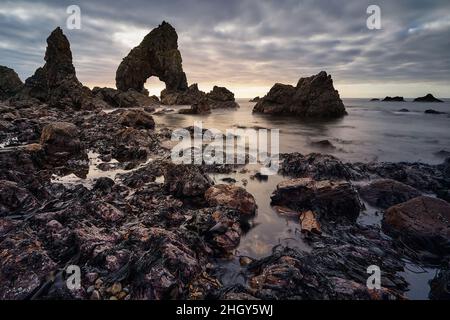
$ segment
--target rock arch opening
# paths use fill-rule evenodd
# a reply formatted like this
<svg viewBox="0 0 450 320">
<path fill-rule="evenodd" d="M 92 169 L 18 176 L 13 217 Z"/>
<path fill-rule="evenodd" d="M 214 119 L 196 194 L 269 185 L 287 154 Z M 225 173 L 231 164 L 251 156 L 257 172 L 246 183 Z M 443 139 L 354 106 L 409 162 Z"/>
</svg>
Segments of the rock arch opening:
<svg viewBox="0 0 450 320">
<path fill-rule="evenodd" d="M 147 79 L 144 85 L 144 89 L 147 90 L 150 96 L 155 96 L 160 97 L 162 91 L 166 88 L 166 84 L 157 77 L 155 76 L 151 76 L 151 77 Z"/>
<path fill-rule="evenodd" d="M 186 76 L 183 70 L 181 54 L 178 48 L 178 36 L 174 28 L 168 22 L 164 22 L 159 26 L 150 32 L 143 40 L 140 45 L 132 49 L 120 64 L 116 73 L 116 86 L 118 90 L 125 91 L 133 89 L 139 92 L 146 92 L 144 86 L 148 79 L 152 77 L 157 77 L 161 81 L 165 83 L 165 88 L 170 91 L 184 91 L 188 88 Z"/>
</svg>

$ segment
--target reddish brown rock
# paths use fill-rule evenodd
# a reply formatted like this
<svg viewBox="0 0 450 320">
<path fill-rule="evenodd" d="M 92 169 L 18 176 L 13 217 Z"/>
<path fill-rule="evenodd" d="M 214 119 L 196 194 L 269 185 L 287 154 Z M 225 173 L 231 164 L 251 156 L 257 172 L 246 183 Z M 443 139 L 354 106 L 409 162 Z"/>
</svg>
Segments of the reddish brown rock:
<svg viewBox="0 0 450 320">
<path fill-rule="evenodd" d="M 301 214 L 300 217 L 301 231 L 304 232 L 314 233 L 321 234 L 321 230 L 319 222 L 316 219 L 314 212 L 310 211 L 306 211 Z"/>
<path fill-rule="evenodd" d="M 208 202 L 210 206 L 216 206 L 218 205 L 238 210 L 240 212 L 245 216 L 251 216 L 255 214 L 257 207 L 256 202 L 253 196 L 244 189 L 240 187 L 229 185 L 222 184 L 213 186 L 207 190 L 205 194 L 205 198 Z"/>
<path fill-rule="evenodd" d="M 140 110 L 124 110 L 120 115 L 119 122 L 123 125 L 139 129 L 155 129 L 155 123 L 153 118 L 150 113 Z"/>
<path fill-rule="evenodd" d="M 383 222 L 383 229 L 388 233 L 407 242 L 412 246 L 437 254 L 450 254 L 450 204 L 442 200 L 430 197 L 422 196 L 410 200 L 407 202 L 389 208 L 384 215 Z"/>
<path fill-rule="evenodd" d="M 361 197 L 371 205 L 377 207 L 385 209 L 397 204 L 405 202 L 413 198 L 420 196 L 421 194 L 418 190 L 412 187 L 396 181 L 389 179 L 381 179 L 373 182 L 368 185 L 361 187 L 359 190 Z"/>
<path fill-rule="evenodd" d="M 285 206 L 294 210 L 302 212 L 310 210 L 316 212 L 321 220 L 331 221 L 344 220 L 355 222 L 359 215 L 362 206 L 357 193 L 350 183 L 346 182 L 334 182 L 326 180 L 322 181 L 316 181 L 310 178 L 302 178 L 284 181 L 278 184 L 276 189 L 271 197 L 272 201 L 272 205 L 278 205 Z"/>
<path fill-rule="evenodd" d="M 73 124 L 65 122 L 55 122 L 44 127 L 41 135 L 40 142 L 47 157 L 48 162 L 53 163 L 57 163 L 66 161 L 70 159 L 86 159 L 87 156 L 81 144 L 77 127 Z"/>
</svg>

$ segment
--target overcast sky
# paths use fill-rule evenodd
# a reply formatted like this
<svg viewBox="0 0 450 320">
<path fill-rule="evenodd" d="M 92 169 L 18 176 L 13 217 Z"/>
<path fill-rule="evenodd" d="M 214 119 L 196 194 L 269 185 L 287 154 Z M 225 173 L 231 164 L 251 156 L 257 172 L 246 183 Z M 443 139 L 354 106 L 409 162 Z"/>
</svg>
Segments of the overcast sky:
<svg viewBox="0 0 450 320">
<path fill-rule="evenodd" d="M 0 64 L 14 68 L 23 80 L 34 73 L 35 68 L 42 67 L 47 35 L 57 26 L 61 26 L 70 41 L 78 77 L 87 86 L 115 86 L 115 72 L 121 60 L 151 30 L 165 20 L 177 29 L 184 68 L 190 84 L 197 83 L 201 89 L 208 90 L 215 84 L 227 86 L 239 97 L 251 97 L 265 94 L 275 82 L 295 84 L 300 77 L 312 75 L 324 70 L 332 74 L 336 87 L 343 97 L 380 97 L 388 95 L 419 96 L 430 92 L 440 97 L 450 97 L 450 0 L 368 1 L 364 0 L 344 1 L 293 0 L 261 1 L 205 0 L 151 1 L 147 0 L 109 1 L 98 0 L 94 1 L 0 1 Z M 66 7 L 72 4 L 81 6 L 81 30 L 68 30 L 66 26 Z M 366 25 L 367 16 L 366 9 L 371 4 L 380 5 L 382 30 L 369 30 Z M 158 93 L 164 85 L 153 78 L 146 83 L 152 93 Z"/>
</svg>

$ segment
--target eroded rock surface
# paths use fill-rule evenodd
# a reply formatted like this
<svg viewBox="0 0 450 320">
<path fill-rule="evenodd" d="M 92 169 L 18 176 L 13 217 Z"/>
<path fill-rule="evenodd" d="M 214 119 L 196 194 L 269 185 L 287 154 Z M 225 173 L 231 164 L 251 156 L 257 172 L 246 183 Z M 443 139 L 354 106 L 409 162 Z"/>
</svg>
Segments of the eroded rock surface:
<svg viewBox="0 0 450 320">
<path fill-rule="evenodd" d="M 94 95 L 107 103 L 112 107 L 119 108 L 129 108 L 140 107 L 153 106 L 158 104 L 159 100 L 155 97 L 150 97 L 145 93 L 141 93 L 131 89 L 125 92 L 117 90 L 110 88 L 103 88 L 95 87 L 92 91 Z"/>
<path fill-rule="evenodd" d="M 450 204 L 442 200 L 425 196 L 421 196 L 390 208 L 384 213 L 383 226 L 384 230 L 398 239 L 412 247 L 428 251 L 437 255 L 440 259 L 450 255 Z"/>
<path fill-rule="evenodd" d="M 34 75 L 26 80 L 23 88 L 16 98 L 20 100 L 33 98 L 46 103 L 53 107 L 60 107 L 58 108 L 70 107 L 78 109 L 91 109 L 107 106 L 100 100 L 94 98 L 89 88 L 83 86 L 77 78 L 74 66 L 72 60 L 72 54 L 69 42 L 67 38 L 58 26 L 50 35 L 47 39 L 47 49 L 45 55 L 45 65 L 41 68 L 37 69 Z"/>
<path fill-rule="evenodd" d="M 243 216 L 249 217 L 253 216 L 256 212 L 257 207 L 256 202 L 253 196 L 244 189 L 240 187 L 229 185 L 222 184 L 210 187 L 205 193 L 205 198 L 209 205 L 214 206 L 220 205 L 229 208 L 235 209 L 242 213 Z"/>
<path fill-rule="evenodd" d="M 161 93 L 161 103 L 165 105 L 191 105 L 196 104 L 206 99 L 206 94 L 202 91 L 198 89 L 198 84 L 191 84 L 186 90 L 182 90 L 164 89 Z"/>
<path fill-rule="evenodd" d="M 212 90 L 206 95 L 211 105 L 212 109 L 221 108 L 239 108 L 239 105 L 236 103 L 234 95 L 231 91 L 224 87 L 214 86 Z"/>
<path fill-rule="evenodd" d="M 0 66 L 0 101 L 5 100 L 13 96 L 21 90 L 23 86 L 22 82 L 15 71 L 12 69 L 4 66 Z"/>
<path fill-rule="evenodd" d="M 326 221 L 344 221 L 355 222 L 362 208 L 358 194 L 351 184 L 347 182 L 334 182 L 326 180 L 320 181 L 316 181 L 310 178 L 298 178 L 284 181 L 277 185 L 277 188 L 271 196 L 272 205 L 277 205 L 284 206 L 302 212 L 311 210 L 319 214 L 319 219 Z"/>
<path fill-rule="evenodd" d="M 402 203 L 414 198 L 420 196 L 421 194 L 417 189 L 391 179 L 381 179 L 359 188 L 359 192 L 362 198 L 367 201 L 371 205 L 380 208 L 386 209 L 394 205 Z"/>
<path fill-rule="evenodd" d="M 119 66 L 116 73 L 116 86 L 118 90 L 125 92 L 132 88 L 138 92 L 145 92 L 144 85 L 148 78 L 155 76 L 166 84 L 166 89 L 170 91 L 185 91 L 188 87 L 185 73 L 183 71 L 181 54 L 178 48 L 178 36 L 174 28 L 168 22 L 164 22 L 149 33 L 137 47 L 133 48 L 127 56 L 123 60 Z"/>
<path fill-rule="evenodd" d="M 310 177 L 316 180 L 348 180 L 353 176 L 345 164 L 335 157 L 331 155 L 313 153 L 305 156 L 299 153 L 280 154 L 281 161 L 280 172 L 281 174 L 290 176 L 295 178 Z"/>
<path fill-rule="evenodd" d="M 56 122 L 45 126 L 41 134 L 40 143 L 45 153 L 48 162 L 56 164 L 62 164 L 71 159 L 76 159 L 87 160 L 87 155 L 80 141 L 78 128 L 73 124 L 65 122 Z"/>
<path fill-rule="evenodd" d="M 166 167 L 164 174 L 166 189 L 172 194 L 179 197 L 203 197 L 206 191 L 213 183 L 211 179 L 206 175 L 200 167 L 193 165 L 179 165 L 171 164 Z"/>
</svg>

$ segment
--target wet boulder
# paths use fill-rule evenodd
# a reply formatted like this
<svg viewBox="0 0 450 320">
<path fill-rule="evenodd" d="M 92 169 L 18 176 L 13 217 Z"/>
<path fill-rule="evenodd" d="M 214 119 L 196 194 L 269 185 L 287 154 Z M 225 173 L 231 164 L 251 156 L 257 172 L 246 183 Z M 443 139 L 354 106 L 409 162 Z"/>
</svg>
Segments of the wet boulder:
<svg viewBox="0 0 450 320">
<path fill-rule="evenodd" d="M 66 122 L 55 122 L 45 126 L 40 137 L 40 142 L 50 163 L 51 162 L 62 162 L 71 159 L 80 159 L 78 158 L 86 159 L 87 157 L 79 139 L 79 133 L 77 128 L 74 124 Z"/>
<path fill-rule="evenodd" d="M 213 183 L 209 176 L 205 174 L 200 167 L 193 165 L 176 164 L 170 163 L 164 169 L 164 184 L 167 191 L 172 194 L 178 197 L 203 197 L 206 191 Z"/>
<path fill-rule="evenodd" d="M 407 244 L 411 247 L 426 251 L 438 255 L 442 258 L 446 256 L 450 255 L 450 204 L 442 200 L 425 196 L 421 196 L 391 207 L 385 212 L 383 220 L 383 230 L 387 233 Z"/>
<path fill-rule="evenodd" d="M 371 205 L 379 208 L 386 209 L 394 205 L 405 202 L 416 197 L 420 196 L 421 194 L 418 190 L 412 187 L 397 181 L 389 179 L 380 179 L 382 180 L 377 180 L 367 185 L 363 186 L 359 189 L 360 196 Z"/>
<path fill-rule="evenodd" d="M 258 298 L 265 299 L 276 299 L 340 300 L 344 299 L 359 300 L 371 300 L 394 299 L 400 298 L 399 290 L 403 285 L 402 281 L 395 274 L 397 268 L 387 263 L 383 268 L 389 269 L 390 274 L 386 278 L 392 278 L 390 287 L 383 284 L 381 290 L 375 292 L 366 287 L 367 271 L 367 266 L 376 263 L 380 263 L 378 258 L 367 249 L 355 246 L 330 244 L 322 249 L 317 249 L 307 254 L 292 248 L 278 246 L 271 255 L 252 262 L 247 268 L 253 274 L 249 281 L 249 292 Z M 398 281 L 398 285 L 393 282 Z"/>
<path fill-rule="evenodd" d="M 254 197 L 243 188 L 231 185 L 220 184 L 211 187 L 206 191 L 205 196 L 206 201 L 208 202 L 210 206 L 218 206 L 218 205 L 238 210 L 243 216 L 252 217 L 256 212 L 257 206 Z"/>
<path fill-rule="evenodd" d="M 310 177 L 316 180 L 349 180 L 351 177 L 351 173 L 345 165 L 340 160 L 333 156 L 316 153 L 309 154 L 305 156 L 299 153 L 280 154 L 281 161 L 280 173 L 286 175 L 297 178 L 304 177 Z"/>
<path fill-rule="evenodd" d="M 446 176 L 446 164 L 438 165 L 439 166 L 420 163 L 408 163 L 402 162 L 398 163 L 384 162 L 372 162 L 368 163 L 359 163 L 345 164 L 351 174 L 353 180 L 358 180 L 382 178 L 395 180 L 415 188 L 421 191 L 432 192 L 446 188 L 446 186 L 450 186 L 449 176 Z"/>
<path fill-rule="evenodd" d="M 362 207 L 358 194 L 351 184 L 347 182 L 334 182 L 326 180 L 322 181 L 316 181 L 310 178 L 300 178 L 280 182 L 271 197 L 271 204 L 274 205 L 284 206 L 297 211 L 304 212 L 310 210 L 318 214 L 320 221 L 340 221 L 355 222 L 358 217 Z"/>
<path fill-rule="evenodd" d="M 334 89 L 332 77 L 323 71 L 318 74 L 307 78 L 301 78 L 298 82 L 296 87 L 290 85 L 276 84 L 272 87 L 268 94 L 259 100 L 252 112 L 277 115 L 289 115 L 304 118 L 338 118 L 347 114 L 346 110 L 337 90 Z"/>
<path fill-rule="evenodd" d="M 120 115 L 119 120 L 120 124 L 138 129 L 155 129 L 155 123 L 153 118 L 150 113 L 146 112 L 142 110 L 124 110 Z"/>
<path fill-rule="evenodd" d="M 134 299 L 148 299 L 181 298 L 188 284 L 192 280 L 202 271 L 201 260 L 197 253 L 191 249 L 185 239 L 176 233 L 159 228 L 143 228 L 139 226 L 132 231 L 130 240 L 139 244 L 145 250 L 134 264 L 134 268 L 139 276 L 133 285 L 140 289 L 133 292 L 132 295 Z"/>
</svg>

